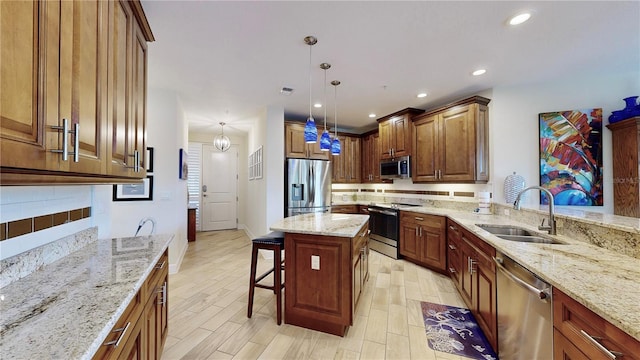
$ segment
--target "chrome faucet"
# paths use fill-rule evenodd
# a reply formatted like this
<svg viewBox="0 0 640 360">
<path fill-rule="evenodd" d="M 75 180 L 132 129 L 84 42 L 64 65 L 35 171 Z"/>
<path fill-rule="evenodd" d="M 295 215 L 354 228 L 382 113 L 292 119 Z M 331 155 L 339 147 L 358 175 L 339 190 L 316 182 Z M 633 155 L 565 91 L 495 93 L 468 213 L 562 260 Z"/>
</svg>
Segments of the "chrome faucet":
<svg viewBox="0 0 640 360">
<path fill-rule="evenodd" d="M 548 189 L 538 186 L 531 186 L 519 192 L 514 203 L 514 209 L 520 210 L 520 201 L 522 194 L 529 190 L 539 190 L 543 192 L 547 195 L 549 202 L 549 225 L 547 226 L 544 225 L 544 218 L 542 224 L 537 228 L 540 230 L 547 231 L 551 235 L 556 235 L 556 224 L 554 208 L 554 198 L 552 193 Z"/>
<path fill-rule="evenodd" d="M 156 222 L 155 221 L 153 218 L 143 218 L 140 222 L 136 231 L 134 237 L 137 236 L 142 227 L 148 222 L 152 222 L 152 226 L 151 231 L 149 235 L 153 235 L 155 231 Z"/>
</svg>

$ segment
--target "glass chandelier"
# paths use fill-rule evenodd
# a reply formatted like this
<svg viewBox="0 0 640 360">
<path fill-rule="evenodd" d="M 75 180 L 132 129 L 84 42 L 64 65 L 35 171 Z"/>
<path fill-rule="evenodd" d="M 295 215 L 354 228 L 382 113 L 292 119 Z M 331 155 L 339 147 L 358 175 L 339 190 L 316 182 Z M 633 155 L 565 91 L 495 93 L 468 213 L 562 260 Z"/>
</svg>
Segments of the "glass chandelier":
<svg viewBox="0 0 640 360">
<path fill-rule="evenodd" d="M 340 81 L 336 80 L 335 80 L 330 83 L 334 86 L 334 107 L 335 133 L 334 138 L 331 144 L 331 154 L 334 155 L 340 155 L 341 151 L 341 146 L 337 133 L 337 118 L 338 120 L 337 113 L 337 86 L 340 85 Z"/>
<path fill-rule="evenodd" d="M 332 66 L 327 63 L 321 63 L 320 68 L 324 70 L 324 130 L 321 137 L 320 144 L 320 151 L 329 151 L 331 148 L 331 137 L 327 129 L 327 108 L 326 85 L 327 84 L 326 77 L 326 70 Z"/>
<path fill-rule="evenodd" d="M 215 137 L 213 142 L 216 149 L 223 152 L 224 152 L 230 149 L 231 143 L 229 137 L 225 136 L 224 133 L 224 127 L 225 123 L 223 122 L 218 123 L 222 126 L 221 133 Z"/>
</svg>

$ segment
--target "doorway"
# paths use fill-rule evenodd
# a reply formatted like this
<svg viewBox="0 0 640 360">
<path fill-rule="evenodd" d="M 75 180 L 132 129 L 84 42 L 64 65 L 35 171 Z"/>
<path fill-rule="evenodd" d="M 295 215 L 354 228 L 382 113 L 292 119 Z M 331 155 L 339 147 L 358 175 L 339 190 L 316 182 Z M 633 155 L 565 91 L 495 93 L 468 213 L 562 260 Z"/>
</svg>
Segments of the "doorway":
<svg viewBox="0 0 640 360">
<path fill-rule="evenodd" d="M 202 151 L 202 192 L 201 207 L 202 211 L 201 216 L 201 231 L 207 231 L 229 229 L 233 229 L 237 228 L 237 193 L 238 169 L 238 149 L 236 145 L 232 145 L 230 149 L 225 152 L 221 152 L 216 149 L 212 145 L 204 144 Z"/>
</svg>

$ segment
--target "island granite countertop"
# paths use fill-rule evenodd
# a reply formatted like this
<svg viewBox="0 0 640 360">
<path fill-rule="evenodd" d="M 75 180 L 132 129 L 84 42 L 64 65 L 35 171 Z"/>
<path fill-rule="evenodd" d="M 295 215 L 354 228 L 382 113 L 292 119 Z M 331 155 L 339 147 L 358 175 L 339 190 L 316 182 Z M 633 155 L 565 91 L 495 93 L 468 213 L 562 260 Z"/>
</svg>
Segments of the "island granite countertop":
<svg viewBox="0 0 640 360">
<path fill-rule="evenodd" d="M 309 213 L 285 218 L 278 221 L 270 226 L 270 230 L 286 233 L 293 233 L 317 235 L 341 237 L 354 238 L 362 227 L 369 219 L 369 215 L 326 213 Z"/>
<path fill-rule="evenodd" d="M 154 235 L 140 237 L 97 240 L 25 277 L 0 289 L 0 347 L 3 358 L 28 359 L 90 359 L 101 345 L 113 327 L 169 245 L 174 235 Z"/>
</svg>

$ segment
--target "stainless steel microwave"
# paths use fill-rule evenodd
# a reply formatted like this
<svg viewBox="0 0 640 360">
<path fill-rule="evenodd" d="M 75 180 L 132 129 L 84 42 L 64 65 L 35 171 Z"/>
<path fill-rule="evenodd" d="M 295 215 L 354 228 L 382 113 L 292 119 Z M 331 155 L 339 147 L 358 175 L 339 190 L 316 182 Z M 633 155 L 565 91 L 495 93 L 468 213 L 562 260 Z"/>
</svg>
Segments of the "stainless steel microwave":
<svg viewBox="0 0 640 360">
<path fill-rule="evenodd" d="M 392 160 L 382 160 L 380 164 L 380 169 L 381 179 L 394 179 L 411 178 L 410 156 L 404 156 L 403 157 L 399 157 Z"/>
</svg>

